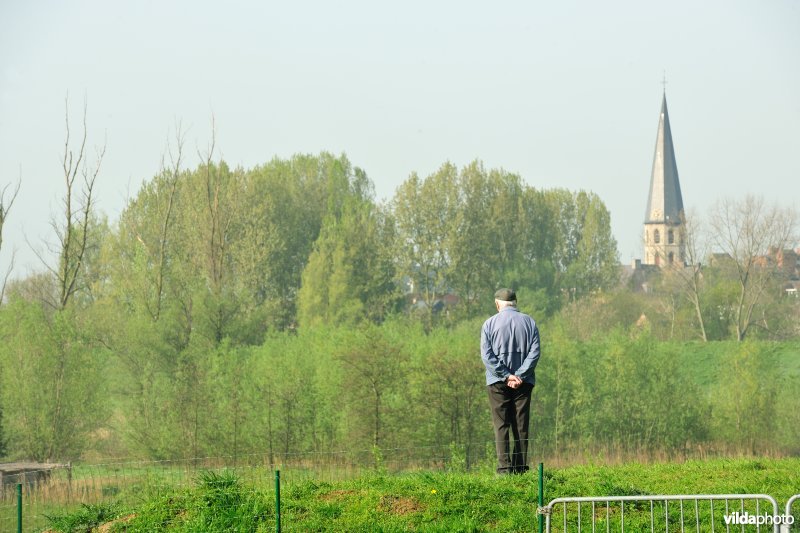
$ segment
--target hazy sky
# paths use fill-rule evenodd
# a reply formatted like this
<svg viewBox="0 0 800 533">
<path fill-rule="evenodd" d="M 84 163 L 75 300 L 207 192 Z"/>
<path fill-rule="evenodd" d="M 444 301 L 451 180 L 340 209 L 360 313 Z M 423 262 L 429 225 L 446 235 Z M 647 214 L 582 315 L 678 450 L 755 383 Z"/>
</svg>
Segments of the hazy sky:
<svg viewBox="0 0 800 533">
<path fill-rule="evenodd" d="M 343 152 L 374 180 L 378 197 L 388 199 L 413 170 L 426 176 L 448 160 L 462 167 L 473 159 L 520 174 L 528 184 L 541 188 L 562 187 L 595 191 L 608 206 L 623 263 L 642 256 L 641 236 L 664 76 L 685 207 L 702 212 L 721 196 L 740 197 L 752 192 L 796 207 L 800 189 L 800 4 L 797 0 L 548 2 L 344 2 L 64 1 L 0 0 L 0 187 L 22 178 L 21 192 L 5 228 L 0 267 L 3 272 L 16 248 L 18 277 L 42 268 L 26 241 L 40 247 L 53 237 L 49 222 L 63 193 L 64 100 L 68 93 L 74 130 L 80 121 L 84 95 L 88 102 L 89 145 L 101 145 L 107 138 L 107 151 L 97 187 L 100 208 L 114 222 L 129 196 L 157 172 L 169 130 L 179 119 L 188 131 L 190 166 L 198 164 L 194 146 L 205 146 L 210 137 L 210 116 L 216 116 L 218 146 L 228 163 L 248 167 L 297 153 Z"/>
</svg>

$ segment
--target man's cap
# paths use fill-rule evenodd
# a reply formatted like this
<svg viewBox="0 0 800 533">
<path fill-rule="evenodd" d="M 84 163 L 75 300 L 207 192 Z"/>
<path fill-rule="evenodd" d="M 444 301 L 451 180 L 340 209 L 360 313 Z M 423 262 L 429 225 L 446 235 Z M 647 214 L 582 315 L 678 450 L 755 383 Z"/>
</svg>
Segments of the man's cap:
<svg viewBox="0 0 800 533">
<path fill-rule="evenodd" d="M 507 288 L 502 288 L 497 290 L 495 294 L 495 300 L 510 302 L 518 300 L 515 291 Z"/>
</svg>

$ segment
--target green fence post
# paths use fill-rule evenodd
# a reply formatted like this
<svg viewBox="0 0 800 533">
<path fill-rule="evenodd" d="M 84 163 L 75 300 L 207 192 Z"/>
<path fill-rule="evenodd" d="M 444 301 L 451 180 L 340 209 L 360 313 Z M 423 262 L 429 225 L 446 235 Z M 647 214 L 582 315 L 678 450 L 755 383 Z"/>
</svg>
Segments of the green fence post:
<svg viewBox="0 0 800 533">
<path fill-rule="evenodd" d="M 280 470 L 275 470 L 275 488 L 276 522 L 276 532 L 279 533 L 281 532 L 280 502 Z"/>
<path fill-rule="evenodd" d="M 22 484 L 18 483 L 16 488 L 17 490 L 17 533 L 22 533 Z"/>
<path fill-rule="evenodd" d="M 543 464 L 541 461 L 538 465 L 538 506 L 540 510 L 544 507 L 544 492 L 543 469 Z M 544 515 L 540 513 L 538 515 L 538 529 L 539 533 L 544 533 Z"/>
</svg>

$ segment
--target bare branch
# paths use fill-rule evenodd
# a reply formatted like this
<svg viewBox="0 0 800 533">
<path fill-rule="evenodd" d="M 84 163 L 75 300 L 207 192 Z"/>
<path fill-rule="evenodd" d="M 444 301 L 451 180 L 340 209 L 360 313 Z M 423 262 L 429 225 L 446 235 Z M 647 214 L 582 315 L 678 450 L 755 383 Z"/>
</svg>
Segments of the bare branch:
<svg viewBox="0 0 800 533">
<path fill-rule="evenodd" d="M 98 150 L 96 162 L 91 172 L 84 167 L 82 171 L 84 182 L 83 194 L 84 198 L 84 203 L 81 209 L 81 217 L 79 221 L 80 239 L 77 249 L 71 251 L 74 264 L 69 276 L 67 291 L 62 293 L 62 307 L 65 307 L 70 296 L 75 292 L 80 273 L 88 246 L 89 226 L 92 213 L 93 201 L 93 194 L 96 181 L 106 149 L 105 142 L 101 149 Z M 84 130 L 85 128 L 85 116 L 84 118 Z"/>
<path fill-rule="evenodd" d="M 153 316 L 154 320 L 158 320 L 160 316 L 163 301 L 165 268 L 166 262 L 168 233 L 170 225 L 171 218 L 180 172 L 180 168 L 185 140 L 185 135 L 182 130 L 182 125 L 178 122 L 175 129 L 176 154 L 173 154 L 172 148 L 168 142 L 167 150 L 169 154 L 171 165 L 168 178 L 169 182 L 169 191 L 167 201 L 166 212 L 165 212 L 160 235 L 157 277 L 156 284 L 156 309 Z"/>
<path fill-rule="evenodd" d="M 0 306 L 4 303 L 5 292 L 7 285 L 8 281 L 13 270 L 15 265 L 15 260 L 16 252 L 12 252 L 10 263 L 8 268 L 3 279 L 2 285 L 0 285 Z"/>
<path fill-rule="evenodd" d="M 196 148 L 197 154 L 201 161 L 208 163 L 212 161 L 216 146 L 216 134 L 215 117 L 212 112 L 211 123 L 211 135 L 212 135 L 210 143 L 207 147 L 205 152 L 201 152 L 199 148 Z"/>
<path fill-rule="evenodd" d="M 10 210 L 14 203 L 16 199 L 20 189 L 22 180 L 20 176 L 17 181 L 16 185 L 13 192 L 8 200 L 6 200 L 6 195 L 9 188 L 12 184 L 8 184 L 0 190 L 0 221 L 5 219 L 4 213 L 7 214 Z"/>
<path fill-rule="evenodd" d="M 178 153 L 174 154 L 172 145 L 168 142 L 167 148 L 167 152 L 169 155 L 172 173 L 172 177 L 177 177 L 180 169 L 185 141 L 186 133 L 183 129 L 182 122 L 176 119 L 175 124 L 175 148 Z"/>
<path fill-rule="evenodd" d="M 13 192 L 7 200 L 6 197 L 7 192 L 11 184 L 8 184 L 0 190 L 0 251 L 2 248 L 4 224 L 17 197 L 21 186 L 21 175 Z"/>
<path fill-rule="evenodd" d="M 58 265 L 54 267 L 32 246 L 34 252 L 42 263 L 55 277 L 60 293 L 56 307 L 62 309 L 66 307 L 72 296 L 79 289 L 79 281 L 89 243 L 89 228 L 94 206 L 94 189 L 106 150 L 106 141 L 96 152 L 96 160 L 91 167 L 87 166 L 86 157 L 86 147 L 88 135 L 87 116 L 88 102 L 84 95 L 82 124 L 83 128 L 81 139 L 76 154 L 71 147 L 71 131 L 69 117 L 69 100 L 68 95 L 65 99 L 65 138 L 62 165 L 63 176 L 66 189 L 62 201 L 62 214 L 50 221 L 58 240 L 57 245 L 47 247 L 58 256 Z M 79 172 L 83 179 L 80 191 L 76 190 L 76 180 Z M 80 203 L 76 200 L 80 193 Z"/>
<path fill-rule="evenodd" d="M 49 265 L 49 261 L 45 259 L 42 255 L 30 241 L 26 234 L 24 238 L 26 243 L 42 264 L 55 278 L 58 278 L 58 271 Z M 54 250 L 50 249 L 51 253 Z"/>
<path fill-rule="evenodd" d="M 708 341 L 707 336 L 701 301 L 703 290 L 703 283 L 701 267 L 701 261 L 707 256 L 707 240 L 703 238 L 698 218 L 694 213 L 684 217 L 683 229 L 679 237 L 684 244 L 685 258 L 685 266 L 682 262 L 669 265 L 667 272 L 680 282 L 680 291 L 688 302 L 692 305 L 700 329 L 699 336 L 704 341 Z"/>
</svg>

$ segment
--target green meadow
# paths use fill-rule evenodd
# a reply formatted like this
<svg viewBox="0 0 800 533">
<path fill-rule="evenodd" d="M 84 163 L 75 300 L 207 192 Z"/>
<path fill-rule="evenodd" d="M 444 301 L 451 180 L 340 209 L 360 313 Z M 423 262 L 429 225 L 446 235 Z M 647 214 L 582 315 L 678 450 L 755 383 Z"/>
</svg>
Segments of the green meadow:
<svg viewBox="0 0 800 533">
<path fill-rule="evenodd" d="M 475 472 L 442 471 L 389 474 L 377 471 L 344 481 L 301 481 L 284 485 L 281 492 L 281 527 L 286 531 L 536 531 L 538 482 L 535 472 L 520 476 L 496 477 L 487 466 Z M 276 519 L 274 486 L 268 483 L 254 485 L 240 479 L 233 470 L 199 473 L 191 486 L 173 490 L 164 489 L 142 497 L 135 504 L 112 500 L 50 518 L 49 528 L 65 532 L 88 531 L 150 532 L 155 531 L 275 531 Z M 544 489 L 546 503 L 556 497 L 689 494 L 740 494 L 765 493 L 777 499 L 781 513 L 787 499 L 800 491 L 800 459 L 721 459 L 650 464 L 628 463 L 614 466 L 584 465 L 545 470 Z M 626 506 L 626 528 L 649 527 L 650 509 L 646 503 Z M 697 517 L 692 502 L 686 501 L 682 507 L 688 524 L 708 524 L 710 517 L 708 506 L 699 505 Z M 618 528 L 619 509 L 611 509 L 607 517 L 603 508 L 595 509 L 596 525 L 605 529 L 605 519 Z M 667 511 L 671 526 L 678 524 L 680 506 L 674 502 Z M 656 504 L 654 513 L 662 526 L 664 519 L 663 504 Z M 583 506 L 583 525 L 591 527 L 589 507 Z M 568 531 L 577 525 L 574 506 L 570 511 Z M 558 507 L 554 519 L 554 530 L 563 531 Z M 725 502 L 716 505 L 715 518 L 720 524 Z M 730 512 L 738 508 L 740 501 L 730 501 Z M 746 504 L 750 513 L 755 510 L 751 503 Z"/>
</svg>

